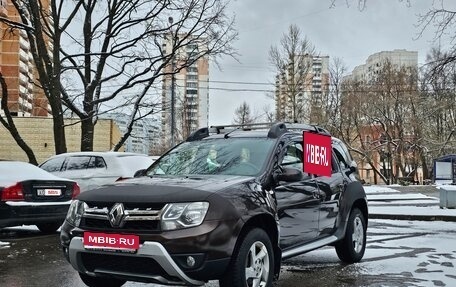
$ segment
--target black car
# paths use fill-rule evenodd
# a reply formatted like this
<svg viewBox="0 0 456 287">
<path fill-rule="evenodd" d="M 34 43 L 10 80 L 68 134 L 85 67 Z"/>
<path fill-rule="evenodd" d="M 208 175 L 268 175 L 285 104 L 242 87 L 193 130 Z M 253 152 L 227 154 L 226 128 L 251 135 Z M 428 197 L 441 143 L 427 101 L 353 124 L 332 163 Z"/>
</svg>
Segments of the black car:
<svg viewBox="0 0 456 287">
<path fill-rule="evenodd" d="M 72 200 L 81 192 L 76 182 L 57 177 L 29 163 L 14 161 L 0 161 L 0 228 L 21 225 L 35 225 L 43 232 L 49 233 L 54 232 L 61 226 L 64 221 Z"/>
<path fill-rule="evenodd" d="M 167 152 L 139 177 L 125 182 L 82 193 L 72 205 L 61 231 L 60 237 L 64 252 L 71 265 L 78 271 L 83 282 L 89 286 L 120 286 L 128 280 L 173 285 L 201 285 L 209 280 L 218 279 L 221 286 L 271 286 L 273 279 L 278 277 L 282 260 L 328 245 L 333 245 L 342 261 L 350 263 L 360 261 L 364 255 L 368 214 L 366 195 L 361 184 L 356 178 L 356 168 L 345 146 L 340 140 L 333 138 L 324 130 L 315 126 L 278 123 L 264 129 L 215 127 L 199 129 L 184 142 Z M 304 149 L 303 132 L 326 136 L 332 148 L 325 161 L 330 163 L 329 176 L 320 176 L 303 172 Z"/>
</svg>

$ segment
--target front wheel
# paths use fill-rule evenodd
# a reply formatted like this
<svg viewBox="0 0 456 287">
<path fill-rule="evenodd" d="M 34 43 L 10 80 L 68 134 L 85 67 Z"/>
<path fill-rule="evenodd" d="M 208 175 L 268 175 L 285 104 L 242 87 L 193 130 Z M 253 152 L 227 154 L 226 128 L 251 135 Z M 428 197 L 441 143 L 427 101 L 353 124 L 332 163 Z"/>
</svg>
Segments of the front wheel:
<svg viewBox="0 0 456 287">
<path fill-rule="evenodd" d="M 78 273 L 81 279 L 84 283 L 85 284 L 90 287 L 119 287 L 125 284 L 126 281 L 118 279 L 112 278 L 103 278 L 90 276 L 82 273 Z"/>
<path fill-rule="evenodd" d="M 358 262 L 363 258 L 365 250 L 366 244 L 366 231 L 367 227 L 365 222 L 366 222 L 362 213 L 358 208 L 354 208 L 351 212 L 349 217 L 348 224 L 345 234 L 344 238 L 340 241 L 336 243 L 335 248 L 338 256 L 341 261 L 348 263 L 354 263 Z"/>
<path fill-rule="evenodd" d="M 262 229 L 256 228 L 249 231 L 242 241 L 239 247 L 235 249 L 231 263 L 224 277 L 219 281 L 221 287 L 270 287 L 272 284 L 274 269 L 274 261 L 273 250 L 270 238 Z"/>
</svg>

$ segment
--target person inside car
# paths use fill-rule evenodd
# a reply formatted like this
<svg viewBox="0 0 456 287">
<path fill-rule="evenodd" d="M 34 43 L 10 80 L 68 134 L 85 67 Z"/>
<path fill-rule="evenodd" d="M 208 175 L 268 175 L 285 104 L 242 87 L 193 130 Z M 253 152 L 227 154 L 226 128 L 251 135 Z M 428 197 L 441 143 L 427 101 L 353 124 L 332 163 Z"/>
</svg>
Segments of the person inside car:
<svg viewBox="0 0 456 287">
<path fill-rule="evenodd" d="M 211 147 L 208 153 L 207 160 L 208 171 L 211 172 L 215 171 L 215 170 L 221 166 L 220 163 L 217 162 L 217 150 L 213 147 Z"/>
</svg>

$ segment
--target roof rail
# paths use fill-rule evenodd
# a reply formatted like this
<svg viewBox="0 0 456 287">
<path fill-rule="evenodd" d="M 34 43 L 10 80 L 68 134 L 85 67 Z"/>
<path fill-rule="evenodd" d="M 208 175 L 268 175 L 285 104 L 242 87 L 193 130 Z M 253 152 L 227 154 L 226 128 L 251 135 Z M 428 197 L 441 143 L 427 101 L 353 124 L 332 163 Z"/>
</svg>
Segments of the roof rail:
<svg viewBox="0 0 456 287">
<path fill-rule="evenodd" d="M 207 137 L 211 134 L 226 134 L 226 138 L 228 138 L 228 134 L 237 130 L 244 131 L 255 130 L 264 129 L 262 130 L 268 129 L 268 138 L 277 138 L 288 131 L 301 131 L 305 130 L 330 135 L 330 133 L 325 129 L 321 127 L 314 125 L 304 124 L 298 123 L 280 122 L 274 123 L 269 122 L 265 123 L 258 123 L 238 125 L 225 125 L 213 126 L 201 128 L 190 134 L 186 141 L 193 141 L 200 140 Z"/>
<path fill-rule="evenodd" d="M 285 122 L 288 131 L 289 130 L 300 130 L 300 131 L 304 130 L 313 131 L 324 134 L 329 135 L 330 135 L 330 132 L 327 130 L 319 126 L 315 125 L 299 123 L 293 123 Z"/>
<path fill-rule="evenodd" d="M 224 125 L 216 126 L 211 126 L 211 128 L 215 128 L 219 130 L 230 130 L 234 129 L 245 130 L 249 130 L 262 129 L 269 128 L 275 123 L 267 122 L 265 123 L 261 123 L 241 124 Z"/>
</svg>

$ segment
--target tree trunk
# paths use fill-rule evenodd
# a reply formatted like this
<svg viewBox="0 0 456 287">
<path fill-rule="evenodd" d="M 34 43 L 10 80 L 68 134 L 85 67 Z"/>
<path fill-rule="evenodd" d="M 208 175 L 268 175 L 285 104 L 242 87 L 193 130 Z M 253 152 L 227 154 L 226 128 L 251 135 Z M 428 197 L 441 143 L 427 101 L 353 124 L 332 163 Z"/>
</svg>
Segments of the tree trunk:
<svg viewBox="0 0 456 287">
<path fill-rule="evenodd" d="M 53 113 L 53 126 L 54 138 L 55 150 L 56 154 L 66 153 L 67 152 L 66 139 L 64 125 L 64 118 L 56 113 Z"/>
<path fill-rule="evenodd" d="M 28 159 L 31 164 L 38 165 L 38 163 L 33 151 L 22 138 L 19 133 L 15 125 L 10 113 L 8 106 L 8 90 L 6 82 L 2 74 L 0 72 L 0 82 L 2 94 L 0 107 L 3 109 L 6 119 L 7 120 L 3 119 L 0 114 L 0 121 L 3 125 L 11 134 L 13 138 L 21 149 L 26 153 Z"/>
<path fill-rule="evenodd" d="M 93 151 L 94 128 L 94 125 L 91 118 L 83 118 L 81 122 L 81 151 Z"/>
</svg>

